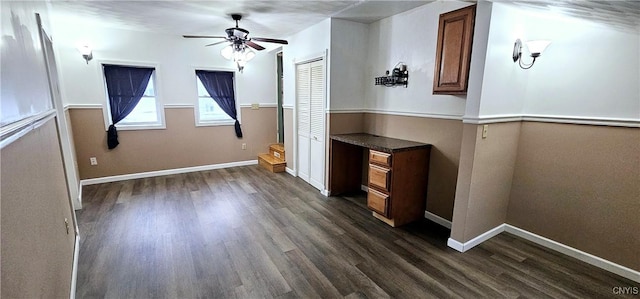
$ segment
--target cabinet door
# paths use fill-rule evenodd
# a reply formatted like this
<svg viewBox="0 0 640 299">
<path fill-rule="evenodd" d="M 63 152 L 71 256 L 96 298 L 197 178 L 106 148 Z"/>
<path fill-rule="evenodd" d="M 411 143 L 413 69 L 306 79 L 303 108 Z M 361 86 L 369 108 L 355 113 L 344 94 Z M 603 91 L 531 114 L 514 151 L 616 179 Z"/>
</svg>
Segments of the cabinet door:
<svg viewBox="0 0 640 299">
<path fill-rule="evenodd" d="M 376 164 L 385 166 L 390 167 L 391 165 L 391 154 L 372 150 L 370 150 L 369 157 L 369 162 L 373 164 Z"/>
<path fill-rule="evenodd" d="M 385 194 L 369 188 L 367 199 L 367 205 L 369 209 L 373 211 L 386 217 L 389 217 L 389 196 Z"/>
<path fill-rule="evenodd" d="M 467 90 L 473 36 L 475 13 L 476 5 L 467 7 L 440 15 L 439 22 L 433 88 L 433 94 L 466 94 Z"/>
<path fill-rule="evenodd" d="M 391 171 L 388 169 L 380 167 L 370 164 L 368 173 L 369 175 L 369 186 L 373 186 L 385 191 L 390 192 L 390 179 Z"/>
</svg>

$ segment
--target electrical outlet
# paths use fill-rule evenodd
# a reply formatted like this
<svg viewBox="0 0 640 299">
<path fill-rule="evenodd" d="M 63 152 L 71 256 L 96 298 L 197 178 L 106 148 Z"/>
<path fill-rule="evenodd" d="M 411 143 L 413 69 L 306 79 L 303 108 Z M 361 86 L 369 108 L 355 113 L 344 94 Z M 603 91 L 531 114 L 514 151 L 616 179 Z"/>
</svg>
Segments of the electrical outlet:
<svg viewBox="0 0 640 299">
<path fill-rule="evenodd" d="M 487 138 L 488 130 L 488 126 L 490 125 L 483 125 L 482 138 L 485 139 Z"/>
<path fill-rule="evenodd" d="M 251 109 L 254 110 L 258 110 L 259 108 L 259 104 L 257 103 L 253 103 L 255 104 L 251 104 Z"/>
<path fill-rule="evenodd" d="M 247 146 L 246 143 L 242 143 L 242 150 L 246 150 Z"/>
<path fill-rule="evenodd" d="M 90 157 L 90 165 L 94 166 L 98 165 L 97 158 L 95 157 Z"/>
</svg>

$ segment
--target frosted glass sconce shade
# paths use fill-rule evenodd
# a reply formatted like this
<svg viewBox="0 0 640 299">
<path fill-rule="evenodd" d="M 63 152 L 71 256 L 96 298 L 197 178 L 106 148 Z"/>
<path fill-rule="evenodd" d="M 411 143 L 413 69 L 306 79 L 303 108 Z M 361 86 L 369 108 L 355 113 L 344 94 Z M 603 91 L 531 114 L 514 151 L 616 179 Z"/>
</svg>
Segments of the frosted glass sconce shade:
<svg viewBox="0 0 640 299">
<path fill-rule="evenodd" d="M 516 39 L 514 45 L 512 57 L 514 62 L 518 62 L 519 66 L 523 69 L 528 69 L 532 67 L 536 60 L 537 59 L 552 41 L 546 40 L 534 40 L 525 42 L 528 49 L 533 60 L 530 64 L 523 64 L 522 59 L 522 43 L 520 39 Z"/>
<path fill-rule="evenodd" d="M 532 40 L 534 41 L 529 41 L 525 42 L 526 45 L 532 57 L 537 57 L 541 55 L 542 53 L 547 47 L 551 42 L 552 41 L 546 40 Z"/>
</svg>

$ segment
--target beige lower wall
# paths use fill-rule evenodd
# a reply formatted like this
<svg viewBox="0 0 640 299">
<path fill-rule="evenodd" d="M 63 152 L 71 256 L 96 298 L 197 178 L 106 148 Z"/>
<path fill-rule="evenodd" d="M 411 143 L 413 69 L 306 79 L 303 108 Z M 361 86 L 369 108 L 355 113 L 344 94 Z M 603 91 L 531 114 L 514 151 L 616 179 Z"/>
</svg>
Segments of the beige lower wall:
<svg viewBox="0 0 640 299">
<path fill-rule="evenodd" d="M 640 129 L 634 128 L 545 123 L 523 122 L 507 216 L 507 223 L 633 269 L 640 272 L 640 236 Z"/>
<path fill-rule="evenodd" d="M 213 126 L 195 127 L 194 108 L 165 108 L 166 129 L 154 130 L 118 130 L 119 146 L 111 151 L 107 149 L 102 109 L 69 109 L 80 178 L 85 179 L 136 173 L 207 165 L 252 160 L 256 160 L 259 153 L 268 152 L 268 146 L 276 142 L 277 122 L 276 108 L 261 108 L 257 110 L 241 108 L 243 139 L 236 138 L 233 126 Z M 98 166 L 90 166 L 89 157 L 97 157 Z M 242 142 L 247 144 L 246 150 L 242 150 Z"/>
<path fill-rule="evenodd" d="M 431 118 L 365 113 L 363 121 L 363 132 L 388 137 L 403 139 L 432 144 L 428 188 L 426 204 L 428 211 L 450 221 L 452 218 L 461 147 L 463 126 L 462 121 L 458 120 L 437 119 Z"/>
<path fill-rule="evenodd" d="M 0 151 L 0 158 L 2 165 L 0 173 L 1 179 L 0 197 L 1 203 L 1 258 L 1 298 L 69 298 L 75 238 L 70 204 L 68 195 L 55 119 L 51 119 L 45 124 L 8 145 Z M 68 235 L 64 223 L 65 218 L 69 220 L 70 230 Z"/>
<path fill-rule="evenodd" d="M 365 132 L 364 125 L 364 119 L 365 113 L 333 113 L 328 115 L 327 120 L 328 122 L 329 134 L 339 134 L 360 133 Z"/>
<path fill-rule="evenodd" d="M 487 137 L 483 138 L 483 125 L 465 124 L 462 144 L 459 174 L 452 227 L 451 238 L 462 243 L 466 242 L 506 222 L 507 210 L 510 198 L 511 187 L 520 135 L 520 122 L 511 122 L 509 123 L 496 123 L 487 125 Z"/>
</svg>

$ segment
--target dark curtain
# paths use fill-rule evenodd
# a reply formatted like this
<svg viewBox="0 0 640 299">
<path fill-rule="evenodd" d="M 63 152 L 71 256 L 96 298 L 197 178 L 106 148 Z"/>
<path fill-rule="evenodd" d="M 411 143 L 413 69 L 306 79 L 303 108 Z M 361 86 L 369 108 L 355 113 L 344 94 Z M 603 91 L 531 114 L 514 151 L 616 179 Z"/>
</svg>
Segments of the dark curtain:
<svg viewBox="0 0 640 299">
<path fill-rule="evenodd" d="M 239 123 L 237 119 L 237 115 L 233 82 L 233 72 L 220 72 L 196 70 L 196 74 L 209 94 L 212 99 L 220 106 L 222 110 L 235 120 L 235 130 L 237 138 L 242 138 L 242 131 Z"/>
<path fill-rule="evenodd" d="M 150 68 L 129 67 L 114 65 L 103 65 L 106 82 L 111 114 L 112 125 L 110 125 L 107 135 L 107 143 L 109 149 L 113 149 L 119 144 L 115 125 L 124 118 L 136 107 L 143 95 L 154 69 Z"/>
</svg>

